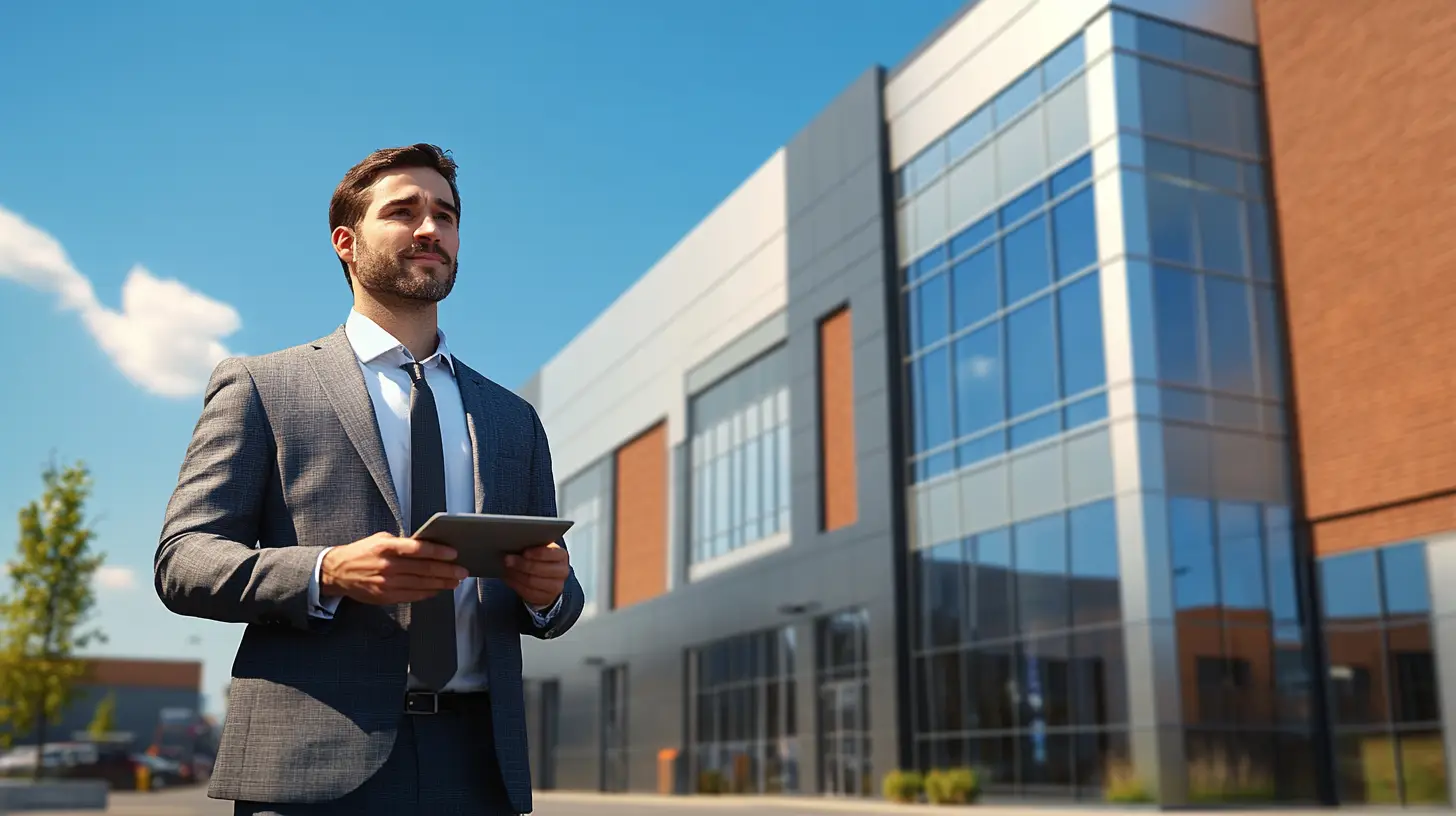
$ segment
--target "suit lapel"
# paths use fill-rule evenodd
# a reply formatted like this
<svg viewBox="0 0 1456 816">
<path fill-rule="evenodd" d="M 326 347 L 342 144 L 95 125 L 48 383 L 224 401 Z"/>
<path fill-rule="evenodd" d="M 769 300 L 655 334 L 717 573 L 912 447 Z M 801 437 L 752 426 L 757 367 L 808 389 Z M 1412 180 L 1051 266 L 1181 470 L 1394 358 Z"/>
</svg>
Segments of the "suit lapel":
<svg viewBox="0 0 1456 816">
<path fill-rule="evenodd" d="M 494 465 L 497 449 L 497 429 L 492 408 L 488 403 L 487 392 L 481 376 L 456 359 L 457 380 L 466 416 L 467 428 L 472 447 L 475 489 L 475 513 L 486 513 L 492 500 L 495 469 Z M 488 580 L 476 580 L 480 603 L 486 603 L 494 581 Z"/>
<path fill-rule="evenodd" d="M 403 536 L 407 534 L 398 497 L 395 492 L 372 403 L 356 355 L 341 327 L 333 333 L 313 345 L 319 351 L 309 358 L 322 386 L 348 437 L 353 444 L 388 505 Z"/>
</svg>

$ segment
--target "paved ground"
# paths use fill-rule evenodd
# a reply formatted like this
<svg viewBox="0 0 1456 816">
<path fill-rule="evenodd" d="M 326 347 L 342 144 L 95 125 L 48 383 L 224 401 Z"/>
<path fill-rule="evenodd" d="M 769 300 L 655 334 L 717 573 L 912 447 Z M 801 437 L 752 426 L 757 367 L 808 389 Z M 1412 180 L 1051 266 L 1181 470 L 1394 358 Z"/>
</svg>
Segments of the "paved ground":
<svg viewBox="0 0 1456 816">
<path fill-rule="evenodd" d="M 897 806 L 882 802 L 858 800 L 710 797 L 668 798 L 640 795 L 609 795 L 558 793 L 537 793 L 534 816 L 718 816 L 818 816 L 822 814 L 863 814 L 867 816 L 886 816 L 917 813 L 926 816 L 1082 816 L 1091 811 L 1098 816 L 1148 815 L 1149 810 L 1121 810 L 1114 808 L 1085 808 L 979 805 L 968 808 L 913 806 Z M 209 800 L 200 788 L 152 794 L 114 793 L 107 814 L 114 816 L 227 816 L 232 813 L 230 803 Z M 1289 809 L 1280 811 L 1242 811 L 1239 816 L 1316 816 L 1311 810 Z M 48 816 L 98 816 L 95 811 L 83 812 L 51 812 Z M 1363 810 L 1365 816 L 1393 810 Z"/>
<path fill-rule="evenodd" d="M 878 803 L 823 800 L 796 801 L 779 799 L 718 798 L 696 797 L 689 799 L 642 796 L 601 796 L 586 794 L 538 793 L 535 797 L 535 816 L 675 816 L 679 814 L 701 814 L 705 816 L 815 816 L 819 814 L 856 813 L 874 816 L 880 814 L 925 813 L 925 807 L 909 809 Z M 111 794 L 111 807 L 105 812 L 113 816 L 229 816 L 232 812 L 230 803 L 208 799 L 201 788 L 193 788 L 152 794 L 116 793 Z M 50 812 L 48 816 L 97 816 L 95 811 L 83 812 Z M 934 813 L 945 816 L 955 811 L 948 808 L 937 808 Z M 1021 809 L 1018 816 L 1027 816 L 1027 811 Z"/>
</svg>

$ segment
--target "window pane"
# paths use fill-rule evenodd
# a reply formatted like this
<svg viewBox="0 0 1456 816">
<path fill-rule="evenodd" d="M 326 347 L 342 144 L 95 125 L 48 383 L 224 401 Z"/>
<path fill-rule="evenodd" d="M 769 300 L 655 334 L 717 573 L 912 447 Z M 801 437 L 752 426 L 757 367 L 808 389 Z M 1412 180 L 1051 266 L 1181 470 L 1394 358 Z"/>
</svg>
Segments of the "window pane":
<svg viewBox="0 0 1456 816">
<path fill-rule="evenodd" d="M 994 143 L 989 143 L 959 163 L 949 174 L 949 226 L 955 228 L 969 220 L 984 213 L 995 204 L 997 196 L 996 168 Z"/>
<path fill-rule="evenodd" d="M 1055 87 L 1082 67 L 1085 60 L 1085 45 L 1080 33 L 1047 58 L 1043 66 L 1045 87 L 1049 89 Z"/>
<path fill-rule="evenodd" d="M 1194 156 L 1194 178 L 1206 184 L 1233 192 L 1239 192 L 1242 188 L 1243 171 L 1239 163 L 1229 158 L 1199 151 Z M 1235 214 L 1241 225 L 1242 219 L 1242 212 Z M 1234 201 L 1235 207 L 1239 203 Z"/>
<path fill-rule="evenodd" d="M 957 263 L 953 269 L 954 317 L 957 331 L 989 317 L 999 309 L 999 287 L 996 244 L 992 244 Z"/>
<path fill-rule="evenodd" d="M 1063 392 L 1065 396 L 1071 396 L 1104 384 L 1106 380 L 1103 345 L 1099 275 L 1095 272 L 1064 287 L 1058 292 L 1061 335 L 1060 339 L 1061 361 L 1063 369 Z"/>
<path fill-rule="evenodd" d="M 1191 191 L 1187 188 L 1149 177 L 1147 181 L 1148 205 L 1148 218 L 1152 253 L 1157 258 L 1181 263 L 1191 266 L 1195 264 L 1194 249 L 1194 221 Z"/>
<path fill-rule="evenodd" d="M 1014 303 L 1048 286 L 1052 281 L 1046 220 L 1045 216 L 1038 216 L 1009 233 L 1003 241 L 1006 275 L 1006 303 Z"/>
<path fill-rule="evenodd" d="M 1218 601 L 1211 507 L 1207 501 L 1197 499 L 1173 498 L 1168 501 L 1171 544 L 1173 560 L 1174 605 L 1179 609 L 1185 609 L 1216 606 Z"/>
<path fill-rule="evenodd" d="M 1092 188 L 1088 187 L 1059 204 L 1053 210 L 1053 228 L 1057 277 L 1063 278 L 1094 264 L 1098 261 L 1096 231 L 1095 204 Z"/>
<path fill-rule="evenodd" d="M 1015 560 L 1020 626 L 1021 633 L 1061 630 L 1069 625 L 1069 612 L 1065 578 L 1067 567 L 1067 540 L 1066 517 L 1061 513 L 1017 525 L 1014 532 Z"/>
<path fill-rule="evenodd" d="M 1198 230 L 1202 259 L 1202 266 L 1207 269 L 1234 274 L 1242 274 L 1245 270 L 1241 204 L 1239 200 L 1225 195 L 1204 191 L 1198 195 Z"/>
<path fill-rule="evenodd" d="M 1260 393 L 1267 398 L 1281 399 L 1283 392 L 1283 379 L 1282 358 L 1279 334 L 1278 317 L 1276 313 L 1273 290 L 1263 287 L 1253 287 L 1259 354 Z"/>
<path fill-rule="evenodd" d="M 1001 348 L 1001 324 L 997 322 L 982 328 L 958 340 L 955 345 L 956 408 L 957 412 L 956 436 L 965 436 L 1000 423 L 1005 419 L 1004 369 Z"/>
<path fill-rule="evenodd" d="M 1145 61 L 1140 61 L 1141 107 L 1143 119 L 1143 128 L 1146 132 L 1186 141 L 1189 136 L 1189 108 L 1184 74 L 1174 69 Z"/>
<path fill-rule="evenodd" d="M 976 568 L 974 572 L 977 587 L 970 601 L 974 609 L 971 619 L 976 622 L 976 638 L 986 640 L 1002 638 L 1011 635 L 1014 615 L 1011 605 L 1013 597 L 1011 585 L 1012 571 L 1011 539 L 1009 530 L 1002 529 L 978 535 L 975 542 Z M 997 694 L 1005 694 L 1003 689 Z"/>
<path fill-rule="evenodd" d="M 1077 626 L 1099 623 L 1113 623 L 1120 620 L 1119 563 L 1114 501 L 1106 500 L 1074 509 L 1069 513 L 1070 535 L 1070 572 L 1072 576 L 1073 624 Z"/>
<path fill-rule="evenodd" d="M 1046 202 L 1046 188 L 1044 184 L 1038 184 L 1001 207 L 1000 212 L 1002 226 L 1009 226 L 1015 224 L 1042 207 Z"/>
<path fill-rule="evenodd" d="M 1427 572 L 1425 545 L 1420 542 L 1384 548 L 1381 552 L 1381 571 L 1384 585 L 1385 611 L 1387 615 L 1428 615 L 1431 610 L 1431 605 Z"/>
<path fill-rule="evenodd" d="M 1281 506 L 1272 506 L 1265 510 L 1265 546 L 1267 551 L 1270 591 L 1270 606 L 1276 621 L 1290 622 L 1299 620 L 1292 533 L 1289 508 Z"/>
<path fill-rule="evenodd" d="M 961 640 L 962 611 L 964 602 L 962 583 L 964 570 L 963 544 L 957 541 L 935 547 L 921 553 L 920 593 L 923 600 L 922 648 L 929 649 L 958 644 Z"/>
<path fill-rule="evenodd" d="M 1047 165 L 1043 111 L 1037 107 L 1001 133 L 996 139 L 998 195 L 1002 197 L 1016 194 L 1045 173 Z"/>
<path fill-rule="evenodd" d="M 1090 140 L 1090 120 L 1088 108 L 1087 81 L 1085 77 L 1077 77 L 1049 97 L 1045 105 L 1048 137 L 1048 153 L 1052 162 L 1058 162 L 1085 148 Z"/>
<path fill-rule="evenodd" d="M 1051 181 L 1051 190 L 1053 197 L 1059 196 L 1069 191 L 1080 184 L 1090 179 L 1092 174 L 1092 163 L 1090 154 L 1084 154 L 1079 158 L 1067 165 L 1052 176 Z"/>
<path fill-rule="evenodd" d="M 917 421 L 924 430 L 922 450 L 930 449 L 950 441 L 952 433 L 948 349 L 942 346 L 920 360 L 921 406 Z"/>
<path fill-rule="evenodd" d="M 953 237 L 950 243 L 950 253 L 952 257 L 958 258 L 967 252 L 978 247 L 997 233 L 997 220 L 995 214 L 991 214 L 970 225 Z"/>
<path fill-rule="evenodd" d="M 952 162 L 971 149 L 978 145 L 989 136 L 993 128 L 990 106 L 978 110 L 951 131 L 946 140 Z"/>
<path fill-rule="evenodd" d="M 1220 503 L 1218 514 L 1218 547 L 1220 552 L 1223 606 L 1232 608 L 1261 609 L 1265 607 L 1265 578 L 1263 568 L 1263 548 L 1261 543 L 1259 509 L 1255 504 Z"/>
<path fill-rule="evenodd" d="M 1252 270 L 1255 278 L 1260 280 L 1269 281 L 1273 280 L 1273 264 L 1268 215 L 1266 206 L 1259 202 L 1246 202 Z"/>
<path fill-rule="evenodd" d="M 1324 558 L 1320 566 L 1321 593 L 1323 597 L 1325 616 L 1333 622 L 1337 621 L 1367 623 L 1377 621 L 1381 613 L 1381 606 L 1377 581 L 1375 554 L 1369 551 Z"/>
<path fill-rule="evenodd" d="M 1253 345 L 1248 286 L 1237 281 L 1209 276 L 1204 278 L 1208 317 L 1211 385 L 1216 389 L 1252 394 L 1257 393 L 1253 357 Z"/>
<path fill-rule="evenodd" d="M 1160 378 L 1169 382 L 1197 385 L 1202 383 L 1199 330 L 1198 279 L 1193 273 L 1169 268 L 1155 268 L 1154 273 L 1155 324 Z"/>
<path fill-rule="evenodd" d="M 1040 71 L 1035 69 L 1023 75 L 999 94 L 994 103 L 997 123 L 1003 125 L 1013 119 L 1018 114 L 1034 103 L 1042 91 Z"/>
<path fill-rule="evenodd" d="M 947 336 L 949 329 L 949 277 L 945 274 L 938 274 L 923 283 L 912 292 L 916 302 L 916 324 L 918 328 L 916 339 L 916 348 L 923 348 Z"/>
<path fill-rule="evenodd" d="M 1052 301 L 1050 297 L 1044 297 L 1011 313 L 1007 319 L 1007 352 L 1011 415 L 1016 416 L 1055 402 L 1058 395 L 1055 340 L 1053 336 Z"/>
<path fill-rule="evenodd" d="M 1234 88 L 1226 83 L 1203 76 L 1188 74 L 1186 78 L 1190 121 L 1190 141 L 1228 150 L 1240 150 L 1234 106 Z"/>
</svg>

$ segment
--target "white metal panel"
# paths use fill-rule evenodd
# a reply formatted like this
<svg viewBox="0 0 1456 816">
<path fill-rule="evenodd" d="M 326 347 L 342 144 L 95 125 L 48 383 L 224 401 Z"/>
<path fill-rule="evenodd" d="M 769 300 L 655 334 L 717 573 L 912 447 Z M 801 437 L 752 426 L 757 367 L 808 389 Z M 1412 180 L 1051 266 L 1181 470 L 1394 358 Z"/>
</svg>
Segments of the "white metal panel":
<svg viewBox="0 0 1456 816">
<path fill-rule="evenodd" d="M 666 416 L 670 445 L 683 441 L 684 373 L 731 340 L 786 306 L 787 276 L 785 166 L 782 149 L 773 156 L 541 370 L 539 409 L 552 443 L 555 473 L 560 481 Z"/>
</svg>

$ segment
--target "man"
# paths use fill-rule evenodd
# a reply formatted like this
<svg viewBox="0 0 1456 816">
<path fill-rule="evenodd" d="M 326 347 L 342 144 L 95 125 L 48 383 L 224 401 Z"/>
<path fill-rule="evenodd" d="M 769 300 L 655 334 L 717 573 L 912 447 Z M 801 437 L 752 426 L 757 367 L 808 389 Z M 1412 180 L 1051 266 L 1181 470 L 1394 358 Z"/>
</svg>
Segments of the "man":
<svg viewBox="0 0 1456 816">
<path fill-rule="evenodd" d="M 332 241 L 354 295 L 345 325 L 316 342 L 253 358 L 224 360 L 215 370 L 167 512 L 155 561 L 156 590 L 167 608 L 179 614 L 247 625 L 234 663 L 228 713 L 208 795 L 235 801 L 235 814 L 290 816 L 528 813 L 531 803 L 519 637 L 556 638 L 575 624 L 585 600 L 563 547 L 556 542 L 508 559 L 505 581 L 468 579 L 447 547 L 406 537 L 436 511 L 556 516 L 555 489 L 547 437 L 532 406 L 453 358 L 437 325 L 437 304 L 450 293 L 457 274 L 460 204 L 453 160 L 432 144 L 376 151 L 346 173 L 330 203 Z"/>
</svg>

